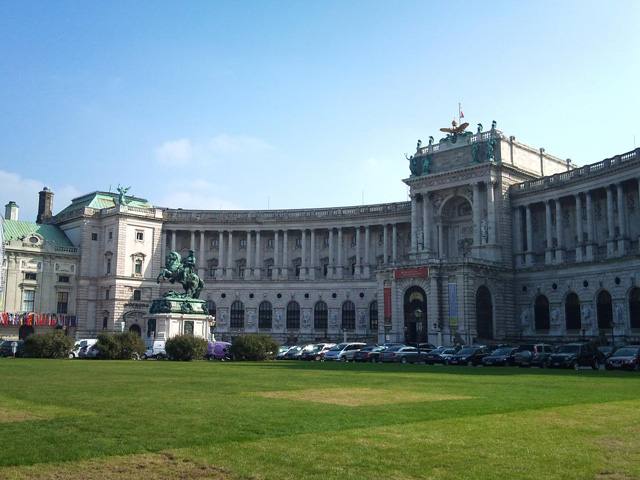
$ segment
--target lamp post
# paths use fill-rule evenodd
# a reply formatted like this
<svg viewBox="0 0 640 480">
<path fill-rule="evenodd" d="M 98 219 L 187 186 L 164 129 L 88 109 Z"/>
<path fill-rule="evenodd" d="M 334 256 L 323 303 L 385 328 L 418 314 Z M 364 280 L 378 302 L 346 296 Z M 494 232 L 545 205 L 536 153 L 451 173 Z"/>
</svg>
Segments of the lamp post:
<svg viewBox="0 0 640 480">
<path fill-rule="evenodd" d="M 417 345 L 418 363 L 422 362 L 421 361 L 420 352 L 420 336 L 418 326 L 419 324 L 422 328 L 422 317 L 423 313 L 421 309 L 418 307 L 414 312 L 415 317 L 416 321 L 415 327 L 416 333 L 416 343 Z"/>
</svg>

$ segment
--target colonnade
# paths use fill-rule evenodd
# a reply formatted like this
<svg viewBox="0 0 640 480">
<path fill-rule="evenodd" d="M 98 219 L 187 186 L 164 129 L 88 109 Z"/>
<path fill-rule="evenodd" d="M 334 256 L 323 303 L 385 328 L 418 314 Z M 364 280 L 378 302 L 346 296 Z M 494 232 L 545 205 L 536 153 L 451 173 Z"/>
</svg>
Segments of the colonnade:
<svg viewBox="0 0 640 480">
<path fill-rule="evenodd" d="M 621 256 L 627 254 L 630 247 L 629 205 L 625 202 L 625 185 L 622 181 L 592 190 L 576 193 L 569 196 L 558 196 L 535 201 L 524 206 L 515 207 L 514 215 L 515 234 L 514 235 L 516 260 L 519 266 L 534 266 L 536 256 L 541 254 L 540 248 L 536 248 L 533 211 L 540 204 L 544 205 L 544 240 L 543 247 L 545 264 L 562 263 L 566 261 L 568 252 L 572 252 L 576 262 L 590 261 L 602 257 Z M 604 211 L 595 208 L 595 200 L 604 188 L 605 206 Z M 640 178 L 638 184 L 638 199 L 640 202 Z M 597 222 L 605 214 L 606 222 Z M 573 223 L 564 221 L 572 217 Z"/>
<path fill-rule="evenodd" d="M 399 244 L 400 233 L 409 229 L 406 223 L 322 228 L 240 229 L 225 228 L 207 229 L 163 229 L 163 259 L 169 251 L 180 250 L 176 239 L 189 231 L 189 248 L 196 252 L 197 266 L 200 275 L 226 279 L 240 278 L 307 279 L 371 278 L 374 265 L 399 263 L 402 248 Z M 217 260 L 216 268 L 207 268 L 212 260 Z M 217 250 L 217 256 L 211 255 L 210 250 Z M 377 233 L 379 242 L 373 238 Z"/>
</svg>

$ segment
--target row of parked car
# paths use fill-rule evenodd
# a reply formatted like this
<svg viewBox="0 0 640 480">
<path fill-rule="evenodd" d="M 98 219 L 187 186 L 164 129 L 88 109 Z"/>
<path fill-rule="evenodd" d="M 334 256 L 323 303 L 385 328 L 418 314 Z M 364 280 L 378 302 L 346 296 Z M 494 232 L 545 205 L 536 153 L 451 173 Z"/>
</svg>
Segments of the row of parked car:
<svg viewBox="0 0 640 480">
<path fill-rule="evenodd" d="M 291 346 L 283 346 L 276 359 L 289 360 L 327 361 L 386 363 L 414 363 L 477 366 L 509 366 L 551 368 L 569 368 L 577 370 L 582 367 L 590 367 L 597 371 L 603 364 L 607 370 L 619 369 L 640 371 L 640 346 L 634 345 L 616 349 L 600 348 L 591 343 L 570 343 L 556 346 L 542 343 L 513 346 L 504 344 L 496 345 L 464 346 L 444 346 L 438 347 L 428 344 L 413 346 L 396 343 L 368 346 L 364 343 L 356 342 L 347 342 L 338 344 L 326 343 Z"/>
<path fill-rule="evenodd" d="M 97 347 L 97 339 L 81 339 L 76 342 L 73 351 L 69 354 L 69 358 L 79 358 L 92 359 L 99 358 L 99 351 Z M 218 360 L 223 361 L 233 359 L 229 350 L 231 343 L 218 341 L 208 341 L 207 351 L 205 358 L 209 360 Z M 163 340 L 154 340 L 148 346 L 147 350 L 141 357 L 141 359 L 151 359 L 162 360 L 168 358 L 165 348 L 166 342 Z"/>
</svg>

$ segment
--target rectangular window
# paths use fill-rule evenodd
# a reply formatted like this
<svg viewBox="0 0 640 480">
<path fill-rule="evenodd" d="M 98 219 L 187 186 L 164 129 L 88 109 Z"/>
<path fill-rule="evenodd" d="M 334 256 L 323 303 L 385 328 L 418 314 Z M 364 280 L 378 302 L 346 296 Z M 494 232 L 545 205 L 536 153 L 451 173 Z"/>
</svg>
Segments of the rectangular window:
<svg viewBox="0 0 640 480">
<path fill-rule="evenodd" d="M 28 312 L 33 312 L 35 308 L 35 290 L 25 290 L 23 293 L 23 311 Z"/>
<path fill-rule="evenodd" d="M 96 233 L 92 233 L 91 236 L 91 240 L 93 241 L 97 241 L 98 239 L 98 234 Z"/>
<path fill-rule="evenodd" d="M 110 290 L 108 289 L 106 290 L 105 291 L 105 298 L 107 301 L 110 297 Z"/>
<path fill-rule="evenodd" d="M 135 259 L 134 272 L 137 275 L 141 275 L 142 273 L 142 261 L 141 259 L 137 259 L 136 261 Z"/>
<path fill-rule="evenodd" d="M 57 299 L 57 313 L 65 314 L 69 312 L 67 310 L 68 308 L 68 292 L 58 292 Z"/>
<path fill-rule="evenodd" d="M 134 290 L 133 295 L 133 300 L 136 301 L 140 301 L 141 299 L 141 290 Z"/>
<path fill-rule="evenodd" d="M 328 247 L 329 245 L 329 237 L 327 236 L 323 238 L 323 245 L 324 247 Z"/>
<path fill-rule="evenodd" d="M 267 268 L 267 277 L 271 278 L 273 275 L 273 265 L 268 265 Z"/>
<path fill-rule="evenodd" d="M 217 248 L 219 245 L 219 239 L 215 239 L 211 241 L 211 245 L 213 248 Z"/>
<path fill-rule="evenodd" d="M 113 238 L 113 231 L 109 231 L 108 234 L 108 239 L 110 242 Z"/>
<path fill-rule="evenodd" d="M 143 241 L 144 239 L 144 231 L 140 230 L 136 230 L 136 240 L 139 241 Z"/>
<path fill-rule="evenodd" d="M 37 280 L 37 274 L 32 272 L 26 272 L 25 275 L 25 280 Z"/>
<path fill-rule="evenodd" d="M 271 238 L 267 240 L 267 246 L 273 248 L 275 245 L 275 239 Z"/>
<path fill-rule="evenodd" d="M 302 244 L 302 239 L 300 238 L 296 238 L 295 241 L 295 246 L 297 249 L 301 248 Z"/>
<path fill-rule="evenodd" d="M 60 275 L 58 279 L 59 282 L 62 283 L 68 283 L 70 282 L 70 278 L 71 277 L 67 276 Z"/>
<path fill-rule="evenodd" d="M 247 240 L 245 239 L 241 239 L 240 238 L 239 243 L 240 248 L 246 249 L 247 245 Z"/>
</svg>

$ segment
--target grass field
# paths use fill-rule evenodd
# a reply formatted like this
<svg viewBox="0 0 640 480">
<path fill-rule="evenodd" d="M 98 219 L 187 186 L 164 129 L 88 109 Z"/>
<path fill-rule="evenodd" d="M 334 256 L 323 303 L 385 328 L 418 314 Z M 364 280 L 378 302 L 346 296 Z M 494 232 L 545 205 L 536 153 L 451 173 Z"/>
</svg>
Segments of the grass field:
<svg viewBox="0 0 640 480">
<path fill-rule="evenodd" d="M 430 367 L 423 365 L 398 365 L 289 362 L 252 363 L 46 360 L 30 359 L 0 359 L 0 479 L 299 479 L 579 479 L 626 480 L 640 478 L 640 375 L 633 372 L 523 370 L 515 368 Z"/>
</svg>

